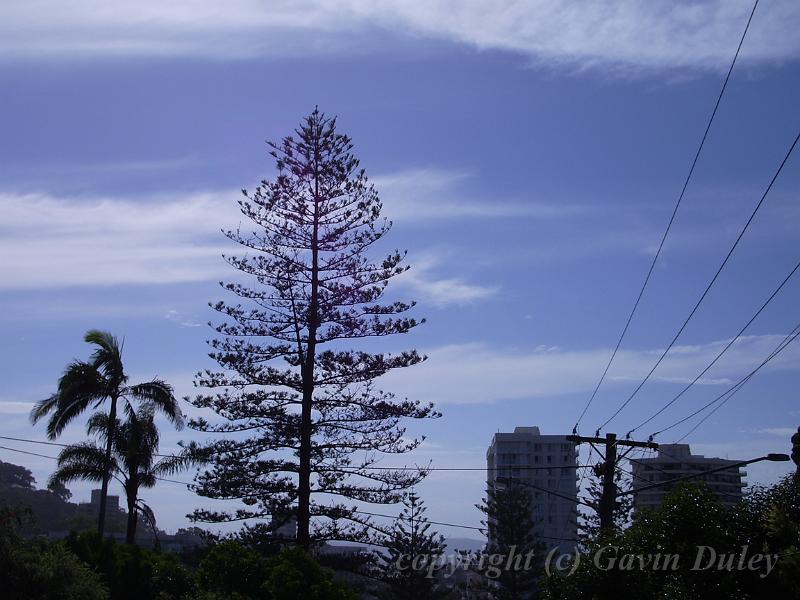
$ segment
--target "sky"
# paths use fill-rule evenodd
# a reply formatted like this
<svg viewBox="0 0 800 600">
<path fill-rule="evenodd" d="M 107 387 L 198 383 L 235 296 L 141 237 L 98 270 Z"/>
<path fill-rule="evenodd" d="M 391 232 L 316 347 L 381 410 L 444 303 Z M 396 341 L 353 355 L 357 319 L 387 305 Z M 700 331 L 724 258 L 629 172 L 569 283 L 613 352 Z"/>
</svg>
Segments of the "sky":
<svg viewBox="0 0 800 600">
<path fill-rule="evenodd" d="M 406 249 L 412 269 L 393 284 L 393 294 L 419 301 L 415 313 L 428 321 L 406 338 L 372 343 L 370 350 L 415 347 L 430 357 L 424 364 L 387 375 L 379 383 L 386 390 L 437 403 L 442 419 L 409 425 L 409 433 L 427 437 L 412 455 L 383 463 L 481 468 L 493 433 L 536 424 L 547 434 L 569 434 L 605 367 L 655 253 L 753 5 L 744 1 L 575 3 L 558 0 L 515 1 L 261 2 L 59 2 L 10 0 L 0 5 L 0 297 L 0 436 L 45 440 L 44 425 L 31 427 L 27 415 L 32 403 L 51 394 L 65 365 L 91 351 L 81 338 L 92 327 L 124 337 L 124 359 L 132 381 L 164 377 L 181 396 L 193 393 L 192 374 L 208 367 L 209 303 L 226 297 L 217 282 L 234 276 L 220 254 L 235 250 L 219 229 L 240 223 L 239 191 L 275 174 L 265 141 L 285 136 L 316 106 L 339 120 L 395 225 L 382 250 Z M 693 176 L 628 334 L 579 431 L 589 436 L 630 395 L 678 330 L 746 222 L 800 128 L 800 5 L 790 0 L 761 0 Z M 800 156 L 792 155 L 722 273 L 670 353 L 629 405 L 604 430 L 623 434 L 656 411 L 696 376 L 743 326 L 800 260 Z M 762 369 L 744 388 L 686 439 L 695 453 L 741 459 L 790 450 L 789 438 L 799 423 L 800 342 L 794 343 Z M 756 367 L 797 324 L 800 287 L 798 272 L 726 354 L 687 393 L 635 435 L 644 438 L 706 404 Z M 435 472 L 418 487 L 433 520 L 478 526 L 484 472 Z M 164 481 L 143 494 L 168 532 L 189 524 L 185 514 L 197 506 L 224 507 Z M 44 487 L 55 461 L 0 448 L 0 460 L 26 465 Z M 790 463 L 762 463 L 748 467 L 748 483 L 772 483 L 794 466 Z M 203 436 L 163 426 L 162 451 Z M 55 447 L 1 440 L 2 446 L 55 456 Z M 665 444 L 683 436 L 703 415 L 655 438 Z M 84 440 L 83 426 L 76 421 L 60 441 Z M 74 484 L 75 500 L 88 500 L 89 484 Z M 440 528 L 448 536 L 477 537 L 477 531 Z"/>
</svg>

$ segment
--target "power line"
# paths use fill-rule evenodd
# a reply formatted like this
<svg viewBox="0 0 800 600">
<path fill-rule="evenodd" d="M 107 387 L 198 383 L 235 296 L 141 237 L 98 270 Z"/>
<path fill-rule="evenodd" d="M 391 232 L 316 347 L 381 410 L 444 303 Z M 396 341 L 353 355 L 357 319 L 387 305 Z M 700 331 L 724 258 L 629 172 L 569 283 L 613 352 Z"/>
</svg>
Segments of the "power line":
<svg viewBox="0 0 800 600">
<path fill-rule="evenodd" d="M 739 331 L 705 368 L 688 384 L 676 395 L 661 408 L 645 420 L 628 432 L 626 437 L 630 437 L 631 434 L 657 417 L 673 404 L 687 391 L 700 380 L 700 379 L 732 346 L 744 333 L 776 296 L 800 267 L 799 261 L 780 284 L 753 315 L 749 320 Z"/>
<path fill-rule="evenodd" d="M 795 328 L 761 364 L 738 382 L 724 394 L 706 405 L 691 415 L 690 418 L 701 412 L 720 399 L 722 401 L 706 415 L 694 426 L 685 434 L 674 443 L 680 442 L 690 435 L 715 413 L 727 403 L 733 396 L 737 394 L 746 383 L 754 376 L 757 371 L 781 352 L 800 335 L 800 322 Z"/>
<path fill-rule="evenodd" d="M 535 466 L 513 465 L 508 465 L 500 467 L 353 467 L 331 468 L 337 470 L 354 469 L 354 473 L 361 469 L 370 470 L 404 471 L 409 470 L 415 471 L 419 470 L 428 471 L 497 471 L 514 469 L 528 471 L 532 471 L 557 470 L 562 468 L 573 469 L 580 469 L 589 468 L 585 465 L 557 466 Z"/>
<path fill-rule="evenodd" d="M 64 444 L 46 441 L 34 440 L 29 439 L 6 436 L 0 436 L 0 439 L 23 442 L 36 443 L 40 444 L 61 447 L 67 447 L 69 444 Z"/>
<path fill-rule="evenodd" d="M 428 523 L 435 525 L 474 530 L 483 532 L 484 528 L 473 526 L 443 522 L 427 520 Z M 57 460 L 57 457 L 34 453 L 19 449 L 2 446 L 0 446 L 1 449 L 39 457 Z M 399 520 L 405 517 L 389 515 L 358 510 L 352 512 L 373 516 L 382 517 Z M 195 484 L 191 483 L 164 478 L 156 477 L 157 480 L 176 484 L 189 486 Z M 563 541 L 576 542 L 579 540 L 548 536 L 538 535 L 539 538 Z M 552 491 L 548 491 L 544 488 L 537 488 L 552 494 Z M 3 440 L 6 436 L 0 436 Z M 32 440 L 23 440 L 27 442 Z"/>
<path fill-rule="evenodd" d="M 185 482 L 168 479 L 166 478 L 156 477 L 157 480 L 167 482 L 183 485 L 189 486 L 196 485 L 193 483 Z"/>
<path fill-rule="evenodd" d="M 70 444 L 59 443 L 47 441 L 29 439 L 25 438 L 12 437 L 8 436 L 0 436 L 0 438 L 5 440 L 39 444 L 52 446 L 65 448 L 70 446 Z M 169 455 L 155 453 L 153 456 L 157 457 L 161 457 L 168 458 L 173 456 Z"/>
<path fill-rule="evenodd" d="M 38 457 L 51 459 L 53 460 L 57 460 L 57 457 L 50 456 L 18 449 L 2 446 L 0 446 L 0 449 L 19 453 Z"/>
<path fill-rule="evenodd" d="M 645 291 L 677 214 L 705 143 L 716 114 L 729 81 L 758 4 L 759 0 L 755 1 L 742 35 L 709 119 L 672 213 L 635 302 L 610 358 L 590 398 L 580 414 L 573 430 L 573 434 L 577 434 L 577 429 L 582 419 L 585 415 L 596 396 L 615 358 Z"/>
<path fill-rule="evenodd" d="M 680 336 L 716 281 L 752 222 L 774 184 L 794 150 L 800 138 L 800 130 L 791 145 L 747 221 L 741 230 L 726 256 L 687 317 L 667 347 L 642 381 L 615 412 L 599 427 L 598 431 L 607 425 L 626 407 L 642 388 L 661 363 Z"/>
<path fill-rule="evenodd" d="M 744 385 L 744 382 L 727 396 L 723 401 L 714 408 L 706 415 L 685 434 L 674 443 L 678 443 L 682 441 L 691 434 L 697 429 L 732 398 Z"/>
<path fill-rule="evenodd" d="M 414 471 L 422 470 L 427 471 L 493 471 L 511 469 L 516 469 L 528 471 L 543 471 L 556 470 L 562 468 L 568 468 L 583 469 L 589 467 L 586 465 L 564 466 L 540 466 L 510 465 L 512 466 L 494 467 L 389 467 L 372 466 L 356 467 L 331 467 L 331 469 L 342 470 L 351 470 L 355 472 L 359 470 Z M 22 442 L 48 445 L 68 448 L 69 444 L 63 444 L 38 440 L 6 436 L 0 436 L 0 439 Z M 154 456 L 163 457 L 169 457 L 170 455 L 153 454 Z"/>
<path fill-rule="evenodd" d="M 511 467 L 489 468 L 484 467 L 480 468 L 469 468 L 465 467 L 461 468 L 433 468 L 429 470 L 442 471 L 473 471 L 502 470 L 514 468 L 536 470 L 556 470 L 564 468 L 568 469 L 589 468 L 589 465 L 574 465 L 576 466 L 558 467 Z M 549 494 L 562 495 L 564 492 L 526 483 L 524 484 Z M 0 446 L 0 449 L 5 449 L 18 452 L 57 460 L 57 457 L 43 455 L 29 452 L 22 450 Z M 158 480 L 187 486 L 196 485 L 193 483 L 180 481 L 157 477 Z M 33 440 L 26 440 L 22 438 L 10 438 L 19 441 L 25 441 L 35 443 L 49 443 Z M 418 470 L 411 467 L 404 467 L 396 470 Z M 377 467 L 381 469 L 393 469 L 389 467 Z M 6 439 L 8 436 L 0 436 L 0 439 Z"/>
<path fill-rule="evenodd" d="M 472 526 L 466 525 L 435 521 L 425 519 L 424 522 L 434 525 L 444 526 L 465 529 L 480 531 L 481 533 L 485 532 L 485 527 Z M 411 520 L 407 517 L 390 515 L 359 510 L 354 510 L 351 512 L 373 516 L 387 518 L 394 520 Z M 555 540 L 559 541 L 578 542 L 579 540 L 575 539 L 541 535 L 536 534 L 538 538 Z"/>
<path fill-rule="evenodd" d="M 513 483 L 533 488 L 542 492 L 548 494 L 572 501 L 578 504 L 583 504 L 590 506 L 582 497 L 578 496 L 574 499 L 561 491 L 543 487 L 523 481 L 511 478 L 503 478 L 508 480 Z M 163 479 L 162 479 L 161 480 L 183 485 L 194 485 L 192 483 Z"/>
<path fill-rule="evenodd" d="M 732 469 L 739 471 L 742 467 L 764 460 L 769 460 L 769 456 L 764 456 L 748 460 L 740 461 L 732 461 L 732 464 L 725 465 L 702 471 L 700 471 L 661 482 L 656 482 L 646 486 L 643 486 L 637 489 L 624 492 L 619 495 L 629 495 L 668 485 L 682 482 L 690 479 L 701 478 L 720 472 Z"/>
<path fill-rule="evenodd" d="M 12 448 L 4 446 L 0 446 L 0 449 L 43 458 L 54 460 L 58 460 L 58 457 L 51 456 L 32 452 L 15 448 Z M 178 481 L 159 477 L 155 477 L 156 480 L 189 486 L 195 484 L 186 482 Z M 0 436 L 1 439 L 10 439 L 4 436 Z M 19 440 L 22 441 L 31 441 L 29 440 Z M 45 441 L 40 443 L 46 443 Z"/>
<path fill-rule="evenodd" d="M 553 490 L 517 480 L 509 479 L 514 483 L 533 488 L 545 493 L 571 500 L 579 504 L 588 504 L 580 498 L 572 498 L 565 495 L 561 491 Z M 435 521 L 427 521 L 431 524 L 478 530 L 483 532 L 483 528 Z M 358 510 L 352 512 L 395 519 L 401 519 L 401 517 L 376 513 L 372 513 Z M 564 538 L 550 537 L 548 539 L 577 542 L 578 540 Z M 189 485 L 194 485 L 189 483 L 171 480 L 163 479 L 162 480 L 178 484 Z M 546 539 L 549 536 L 538 536 Z"/>
<path fill-rule="evenodd" d="M 643 460 L 649 460 L 647 459 L 629 459 L 630 462 L 634 462 L 641 465 L 667 475 L 671 477 L 675 477 L 675 473 L 671 473 L 668 471 L 657 466 L 651 462 L 644 463 Z M 742 500 L 742 494 L 734 494 L 729 492 L 715 491 L 714 494 L 728 496 L 738 500 Z M 663 446 L 659 445 L 659 453 L 664 455 L 673 460 L 684 462 L 684 459 L 674 456 L 663 450 Z M 655 482 L 639 475 L 635 471 L 631 471 L 630 474 L 649 483 L 653 483 Z M 634 486 L 632 491 L 636 492 L 636 487 Z"/>
<path fill-rule="evenodd" d="M 728 389 L 706 404 L 689 415 L 654 433 L 651 437 L 654 437 L 671 429 L 691 419 L 719 401 L 723 400 L 720 406 L 724 405 L 737 392 L 762 368 L 779 354 L 800 335 L 800 322 L 795 327 L 761 363 Z"/>
</svg>

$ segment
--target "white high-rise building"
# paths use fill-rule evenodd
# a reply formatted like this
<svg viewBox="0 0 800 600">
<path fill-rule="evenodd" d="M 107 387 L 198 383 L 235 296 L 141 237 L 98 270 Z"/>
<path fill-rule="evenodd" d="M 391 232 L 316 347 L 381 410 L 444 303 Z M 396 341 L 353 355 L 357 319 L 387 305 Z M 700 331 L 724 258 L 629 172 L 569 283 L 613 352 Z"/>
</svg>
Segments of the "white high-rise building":
<svg viewBox="0 0 800 600">
<path fill-rule="evenodd" d="M 513 433 L 496 433 L 487 452 L 487 484 L 491 487 L 499 483 L 497 478 L 511 478 L 519 480 L 522 485 L 528 484 L 531 498 L 531 508 L 537 535 L 548 548 L 559 547 L 563 553 L 574 550 L 577 534 L 577 457 L 576 444 L 570 441 L 563 435 L 542 435 L 537 426 L 525 427 L 516 427 Z"/>
<path fill-rule="evenodd" d="M 698 474 L 727 465 L 734 465 L 737 461 L 691 454 L 689 444 L 660 444 L 657 457 L 632 460 L 633 484 L 634 491 L 638 488 L 687 476 Z M 731 506 L 742 498 L 743 478 L 747 473 L 739 468 L 734 467 L 730 469 L 694 478 L 688 481 L 705 482 L 721 503 Z M 662 486 L 634 493 L 634 510 L 650 509 L 658 507 L 676 483 Z"/>
</svg>

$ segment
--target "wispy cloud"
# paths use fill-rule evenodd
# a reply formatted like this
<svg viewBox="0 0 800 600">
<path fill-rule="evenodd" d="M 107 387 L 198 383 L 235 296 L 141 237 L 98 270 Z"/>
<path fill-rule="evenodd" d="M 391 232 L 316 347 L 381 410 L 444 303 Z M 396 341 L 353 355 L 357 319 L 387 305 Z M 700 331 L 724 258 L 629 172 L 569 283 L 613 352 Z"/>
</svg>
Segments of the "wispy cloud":
<svg viewBox="0 0 800 600">
<path fill-rule="evenodd" d="M 218 228 L 239 223 L 233 194 L 194 194 L 176 198 L 164 197 L 139 200 L 104 198 L 86 200 L 35 194 L 25 195 L 0 194 L 0 209 L 4 216 L 4 234 L 0 244 L 0 252 L 7 258 L 0 267 L 0 287 L 7 289 L 48 288 L 70 286 L 184 282 L 204 280 L 226 269 L 220 255 L 225 244 Z"/>
<path fill-rule="evenodd" d="M 0 289 L 40 289 L 99 285 L 176 283 L 211 280 L 231 272 L 220 256 L 224 252 L 231 252 L 233 247 L 220 233 L 220 229 L 241 225 L 246 229 L 252 225 L 238 210 L 236 202 L 241 195 L 236 189 L 201 192 L 165 192 L 145 197 L 63 197 L 41 193 L 21 194 L 0 192 L 0 209 L 4 219 L 0 251 L 8 258 L 0 266 Z M 390 218 L 398 216 L 413 224 L 420 219 L 436 223 L 449 219 L 474 217 L 538 215 L 541 209 L 494 203 L 458 202 L 453 198 L 458 192 L 457 185 L 466 175 L 459 172 L 431 168 L 425 170 L 377 176 L 374 181 L 384 199 L 384 211 Z M 489 297 L 497 291 L 495 287 L 472 284 L 457 276 L 440 276 L 448 257 L 429 254 L 415 263 L 415 269 L 404 277 L 405 283 L 434 305 L 464 304 Z M 172 315 L 171 319 L 188 326 L 192 320 Z"/>
<path fill-rule="evenodd" d="M 28 414 L 33 407 L 33 403 L 29 402 L 15 401 L 0 401 L 0 414 Z"/>
<path fill-rule="evenodd" d="M 441 256 L 428 254 L 415 260 L 412 268 L 396 280 L 399 285 L 410 287 L 415 297 L 422 303 L 428 303 L 438 307 L 442 307 L 450 305 L 462 306 L 493 297 L 499 290 L 499 286 L 482 284 L 467 281 L 464 277 L 442 276 L 441 272 L 453 261 L 447 261 Z"/>
<path fill-rule="evenodd" d="M 195 320 L 184 317 L 178 310 L 174 309 L 169 309 L 164 315 L 164 319 L 175 322 L 184 327 L 200 327 L 204 324 Z"/>
<path fill-rule="evenodd" d="M 409 170 L 393 174 L 377 176 L 372 180 L 384 201 L 386 216 L 401 223 L 421 220 L 432 221 L 472 218 L 518 218 L 551 219 L 570 217 L 587 213 L 593 208 L 583 205 L 542 201 L 534 199 L 512 200 L 501 196 L 497 197 L 473 198 L 464 191 L 473 174 L 463 171 L 430 168 Z"/>
<path fill-rule="evenodd" d="M 230 273 L 230 268 L 221 258 L 222 253 L 236 251 L 220 232 L 221 228 L 236 227 L 240 222 L 245 229 L 253 225 L 239 213 L 236 201 L 240 196 L 238 190 L 191 193 L 164 193 L 142 198 L 110 197 L 78 198 L 38 194 L 0 193 L 0 208 L 4 221 L 0 250 L 7 259 L 0 266 L 0 289 L 12 290 L 126 284 L 152 284 L 208 281 Z M 419 296 L 437 306 L 468 303 L 489 297 L 497 291 L 496 287 L 468 283 L 462 276 L 440 275 L 450 257 L 430 253 L 415 261 L 414 268 L 403 279 Z M 449 171 L 428 169 L 424 180 L 409 190 L 411 178 L 407 173 L 377 177 L 375 182 L 385 194 L 385 211 L 419 215 L 437 196 L 443 205 L 452 202 L 453 182 L 461 177 Z M 166 317 L 187 326 L 195 326 L 194 320 L 168 312 Z M 428 211 L 432 219 L 459 218 L 455 213 Z M 469 216 L 490 215 L 492 208 L 469 211 Z M 414 196 L 416 209 L 399 199 Z"/>
<path fill-rule="evenodd" d="M 22 163 L 6 162 L 5 167 L 13 171 L 45 171 L 49 176 L 60 179 L 67 177 L 82 177 L 106 174 L 135 173 L 161 171 L 177 170 L 200 165 L 201 161 L 194 157 L 183 157 L 128 160 L 74 162 L 62 161 L 50 163 L 43 162 L 29 163 Z"/>
<path fill-rule="evenodd" d="M 501 400 L 547 398 L 567 394 L 591 391 L 612 350 L 606 348 L 589 350 L 563 350 L 543 345 L 533 351 L 495 348 L 482 343 L 471 343 L 445 346 L 424 350 L 430 360 L 401 374 L 391 373 L 386 376 L 387 387 L 409 396 L 440 403 L 489 403 Z M 698 385 L 719 387 L 737 380 L 757 365 L 784 338 L 780 334 L 742 337 Z M 663 383 L 689 383 L 729 340 L 720 340 L 704 344 L 675 347 L 652 379 Z M 662 350 L 620 350 L 612 368 L 609 386 L 626 381 L 637 381 L 644 377 Z M 800 369 L 800 346 L 792 344 L 764 369 Z"/>
<path fill-rule="evenodd" d="M 786 427 L 777 427 L 773 428 L 766 428 L 751 430 L 753 433 L 770 435 L 771 436 L 776 436 L 790 438 L 794 433 L 798 432 L 796 428 Z"/>
<path fill-rule="evenodd" d="M 195 0 L 178 0 L 168 3 L 145 0 L 108 3 L 97 0 L 76 0 L 72 2 L 10 0 L 0 6 L 0 52 L 7 58 L 17 56 L 198 56 L 217 59 L 351 51 L 368 43 L 376 47 L 386 44 L 386 31 L 402 37 L 452 41 L 481 49 L 497 49 L 518 53 L 541 63 L 586 67 L 605 65 L 641 68 L 718 68 L 727 63 L 744 26 L 751 3 L 746 1 L 714 0 L 699 3 L 686 0 L 618 1 L 614 3 L 571 2 L 564 0 L 459 2 L 455 0 L 390 0 L 375 3 L 368 0 L 312 0 L 307 2 L 231 0 L 223 5 Z M 800 24 L 800 6 L 792 0 L 777 0 L 759 8 L 742 60 L 769 62 L 795 59 L 800 53 L 800 40 L 795 34 Z"/>
</svg>

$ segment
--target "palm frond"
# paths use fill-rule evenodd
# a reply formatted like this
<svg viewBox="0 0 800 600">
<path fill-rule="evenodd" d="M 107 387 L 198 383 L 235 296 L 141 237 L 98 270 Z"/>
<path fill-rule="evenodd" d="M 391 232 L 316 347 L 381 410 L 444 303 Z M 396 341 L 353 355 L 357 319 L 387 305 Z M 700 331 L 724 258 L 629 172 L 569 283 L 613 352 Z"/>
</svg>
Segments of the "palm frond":
<svg viewBox="0 0 800 600">
<path fill-rule="evenodd" d="M 143 403 L 137 412 L 131 411 L 128 421 L 123 425 L 124 435 L 130 439 L 133 447 L 137 448 L 138 452 L 145 456 L 152 458 L 158 450 L 160 439 L 159 431 L 154 421 L 154 411 L 153 406 L 149 403 Z"/>
<path fill-rule="evenodd" d="M 121 345 L 115 336 L 108 332 L 99 330 L 89 330 L 84 337 L 85 342 L 98 346 L 91 355 L 92 364 L 97 370 L 102 372 L 108 380 L 116 385 L 121 385 L 127 378 L 124 373 L 121 355 Z"/>
<path fill-rule="evenodd" d="M 54 439 L 60 435 L 69 423 L 87 409 L 98 397 L 91 395 L 81 395 L 72 397 L 60 397 L 55 411 L 47 425 L 47 434 L 50 439 Z"/>
<path fill-rule="evenodd" d="M 46 414 L 52 414 L 47 426 L 47 434 L 50 439 L 58 437 L 70 422 L 93 404 L 101 402 L 108 396 L 108 386 L 106 380 L 91 364 L 80 361 L 73 361 L 68 366 L 58 383 L 58 391 L 48 399 L 37 404 L 32 412 L 32 418 L 40 419 Z"/>
<path fill-rule="evenodd" d="M 82 443 L 68 446 L 59 453 L 57 470 L 50 477 L 50 483 L 60 482 L 65 484 L 72 481 L 80 479 L 98 482 L 102 481 L 106 470 L 105 454 L 103 449 L 91 443 Z M 119 470 L 116 460 L 112 457 L 110 466 L 113 473 Z"/>
<path fill-rule="evenodd" d="M 107 442 L 110 431 L 115 442 L 121 437 L 122 424 L 120 420 L 115 418 L 112 424 L 109 414 L 102 412 L 97 412 L 90 417 L 87 422 L 87 434 L 96 436 L 103 441 Z"/>
<path fill-rule="evenodd" d="M 138 400 L 152 404 L 158 410 L 166 416 L 174 425 L 179 430 L 184 426 L 184 418 L 177 399 L 174 394 L 172 386 L 163 380 L 155 379 L 151 381 L 135 385 L 129 387 L 129 394 Z"/>
<path fill-rule="evenodd" d="M 179 472 L 187 469 L 198 463 L 193 456 L 187 452 L 176 455 L 168 456 L 163 458 L 153 465 L 152 470 L 155 475 L 159 477 L 174 475 Z"/>
<path fill-rule="evenodd" d="M 69 395 L 84 394 L 88 392 L 97 393 L 101 392 L 108 393 L 108 384 L 102 374 L 94 365 L 84 361 L 75 360 L 69 364 L 60 378 L 58 384 L 58 391 L 59 395 Z"/>
<path fill-rule="evenodd" d="M 152 488 L 156 486 L 157 480 L 155 474 L 151 471 L 147 471 L 139 473 L 139 487 L 146 488 Z"/>
<path fill-rule="evenodd" d="M 32 424 L 35 424 L 46 416 L 55 409 L 58 403 L 59 394 L 54 394 L 47 398 L 39 401 L 38 400 L 30 411 L 29 418 Z"/>
<path fill-rule="evenodd" d="M 154 534 L 157 538 L 156 518 L 154 511 L 141 499 L 137 499 L 136 504 L 136 509 L 143 517 L 152 530 Z"/>
</svg>

